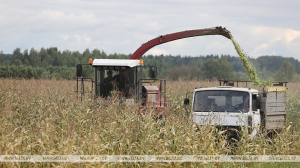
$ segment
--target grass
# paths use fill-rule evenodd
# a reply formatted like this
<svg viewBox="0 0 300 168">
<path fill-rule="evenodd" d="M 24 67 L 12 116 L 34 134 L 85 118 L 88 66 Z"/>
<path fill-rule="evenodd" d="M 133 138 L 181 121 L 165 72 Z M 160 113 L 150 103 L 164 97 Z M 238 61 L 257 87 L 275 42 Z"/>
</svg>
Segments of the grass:
<svg viewBox="0 0 300 168">
<path fill-rule="evenodd" d="M 183 100 L 187 91 L 191 91 L 196 87 L 218 86 L 219 82 L 201 81 L 176 81 L 167 83 L 167 89 L 169 108 L 169 115 L 164 122 L 155 120 L 153 112 L 150 108 L 145 115 L 138 115 L 138 105 L 128 106 L 124 104 L 119 104 L 117 100 L 100 105 L 95 105 L 90 95 L 86 95 L 82 103 L 75 93 L 76 82 L 63 80 L 28 80 L 0 79 L 0 120 L 1 124 L 0 133 L 0 155 L 7 155 L 15 154 L 20 155 L 225 155 L 229 154 L 242 155 L 300 155 L 299 121 L 295 118 L 299 117 L 300 88 L 298 83 L 288 84 L 288 122 L 287 126 L 292 125 L 274 139 L 269 139 L 263 134 L 254 138 L 244 132 L 234 148 L 228 144 L 224 135 L 211 126 L 203 127 L 197 132 L 193 131 L 191 122 L 183 106 Z M 101 166 L 108 167 L 213 167 L 258 167 L 263 166 L 276 167 L 276 165 L 292 166 L 296 164 L 280 163 L 165 163 L 82 163 L 78 164 L 68 163 L 0 163 L 4 167 L 97 167 Z"/>
</svg>

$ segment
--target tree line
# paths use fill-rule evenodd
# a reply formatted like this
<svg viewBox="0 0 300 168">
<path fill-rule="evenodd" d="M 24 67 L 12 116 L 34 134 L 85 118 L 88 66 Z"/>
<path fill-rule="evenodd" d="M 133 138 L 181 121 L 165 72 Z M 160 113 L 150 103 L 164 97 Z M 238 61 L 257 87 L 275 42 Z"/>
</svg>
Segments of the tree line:
<svg viewBox="0 0 300 168">
<path fill-rule="evenodd" d="M 49 79 L 53 78 L 60 79 L 75 79 L 76 75 L 76 65 L 82 63 L 88 63 L 89 58 L 96 59 L 129 59 L 132 54 L 107 54 L 102 50 L 95 49 L 91 51 L 87 48 L 84 52 L 64 50 L 66 51 L 59 51 L 56 46 L 51 48 L 36 50 L 33 48 L 23 51 L 19 48 L 15 49 L 12 54 L 5 54 L 0 50 L 0 77 L 26 78 L 27 79 L 33 78 L 38 79 Z M 142 57 L 145 67 L 144 72 L 144 76 L 147 77 L 147 68 L 151 65 L 157 66 L 158 70 L 158 76 L 161 78 L 168 78 L 174 80 L 180 78 L 188 80 L 195 79 L 199 80 L 208 79 L 212 80 L 216 79 L 239 80 L 249 80 L 245 74 L 245 70 L 241 63 L 239 57 L 227 55 L 210 55 L 193 57 L 189 56 L 183 57 L 179 55 L 175 56 L 169 55 L 161 55 L 157 56 L 147 55 Z M 280 56 L 261 56 L 257 58 L 248 58 L 258 75 L 263 80 L 268 80 L 272 79 L 276 81 L 300 81 L 300 63 L 297 59 L 290 57 L 288 58 Z M 83 76 L 89 77 L 93 77 L 93 68 L 89 66 L 83 66 Z"/>
</svg>

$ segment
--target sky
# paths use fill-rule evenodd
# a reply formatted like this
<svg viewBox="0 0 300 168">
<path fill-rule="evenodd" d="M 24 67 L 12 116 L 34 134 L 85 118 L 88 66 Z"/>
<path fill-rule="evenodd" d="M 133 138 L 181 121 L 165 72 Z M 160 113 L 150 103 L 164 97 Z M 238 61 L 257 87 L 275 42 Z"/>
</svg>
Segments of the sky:
<svg viewBox="0 0 300 168">
<path fill-rule="evenodd" d="M 248 1 L 224 0 L 112 0 L 15 0 L 0 0 L 0 49 L 5 53 L 11 53 L 18 47 L 22 51 L 33 48 L 37 50 L 42 48 L 56 47 L 61 51 L 67 50 L 84 52 L 87 48 L 91 51 L 95 49 L 102 50 L 108 54 L 131 54 L 143 44 L 152 39 L 162 35 L 188 30 L 208 28 L 219 26 L 226 27 L 247 55 L 254 58 L 265 55 L 273 55 L 300 59 L 300 9 L 300 1 L 296 0 L 254 0 Z M 217 35 L 213 36 L 203 36 L 186 38 L 155 46 L 144 54 L 184 56 L 217 55 L 228 55 L 237 56 L 237 53 L 231 41 L 223 36 Z"/>
</svg>

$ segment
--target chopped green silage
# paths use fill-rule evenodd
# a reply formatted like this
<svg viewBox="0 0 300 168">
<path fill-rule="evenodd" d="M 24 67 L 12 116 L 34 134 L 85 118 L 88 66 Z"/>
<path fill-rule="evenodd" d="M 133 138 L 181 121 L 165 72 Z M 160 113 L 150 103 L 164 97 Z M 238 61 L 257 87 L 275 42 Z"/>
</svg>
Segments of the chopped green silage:
<svg viewBox="0 0 300 168">
<path fill-rule="evenodd" d="M 247 57 L 246 55 L 240 47 L 238 43 L 232 38 L 231 39 L 234 45 L 236 50 L 238 53 L 244 67 L 245 67 L 247 75 L 249 76 L 250 80 L 253 80 L 254 82 L 254 86 L 259 87 L 265 87 L 270 86 L 272 85 L 272 81 L 266 81 L 261 83 L 258 77 L 254 68 L 252 68 L 250 63 L 247 59 Z"/>
</svg>

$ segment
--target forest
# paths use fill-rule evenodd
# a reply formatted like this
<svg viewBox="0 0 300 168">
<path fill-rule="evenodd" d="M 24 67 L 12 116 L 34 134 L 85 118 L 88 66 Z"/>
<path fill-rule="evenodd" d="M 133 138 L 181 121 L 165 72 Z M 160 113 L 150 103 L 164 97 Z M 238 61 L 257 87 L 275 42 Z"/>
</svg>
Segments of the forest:
<svg viewBox="0 0 300 168">
<path fill-rule="evenodd" d="M 96 59 L 128 59 L 132 54 L 108 54 L 103 51 L 96 49 L 91 51 L 88 49 L 81 53 L 78 51 L 68 51 L 70 50 L 59 51 L 57 47 L 46 48 L 42 48 L 39 50 L 32 48 L 30 50 L 26 49 L 22 52 L 20 48 L 15 49 L 12 54 L 6 54 L 0 51 L 0 78 L 23 78 L 28 79 L 32 78 L 39 79 L 65 79 L 72 80 L 76 78 L 76 64 L 88 63 L 89 58 Z M 224 55 L 215 55 L 183 56 L 162 55 L 156 56 L 150 55 L 146 55 L 141 58 L 144 60 L 144 77 L 148 78 L 148 68 L 150 65 L 157 66 L 159 78 L 164 78 L 174 80 L 182 79 L 185 80 L 190 80 L 194 79 L 199 80 L 215 80 L 219 79 L 230 80 L 249 80 L 238 56 Z M 257 58 L 248 57 L 248 59 L 262 81 L 268 80 L 294 82 L 300 82 L 300 62 L 296 59 L 292 57 L 272 56 L 265 55 Z M 89 66 L 83 66 L 83 76 L 93 78 L 93 68 Z"/>
</svg>

